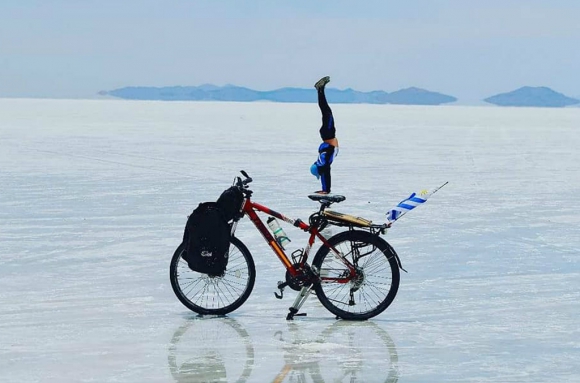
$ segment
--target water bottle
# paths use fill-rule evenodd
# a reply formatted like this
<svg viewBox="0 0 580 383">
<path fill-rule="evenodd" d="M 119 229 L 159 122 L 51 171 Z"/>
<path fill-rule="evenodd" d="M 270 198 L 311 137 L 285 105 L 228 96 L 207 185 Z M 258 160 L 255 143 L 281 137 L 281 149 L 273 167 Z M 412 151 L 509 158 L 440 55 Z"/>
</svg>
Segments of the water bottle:
<svg viewBox="0 0 580 383">
<path fill-rule="evenodd" d="M 273 217 L 269 217 L 267 221 L 267 223 L 275 238 L 278 244 L 284 249 L 284 246 L 290 242 L 290 240 L 287 236 L 283 229 L 279 224 L 277 220 Z"/>
</svg>

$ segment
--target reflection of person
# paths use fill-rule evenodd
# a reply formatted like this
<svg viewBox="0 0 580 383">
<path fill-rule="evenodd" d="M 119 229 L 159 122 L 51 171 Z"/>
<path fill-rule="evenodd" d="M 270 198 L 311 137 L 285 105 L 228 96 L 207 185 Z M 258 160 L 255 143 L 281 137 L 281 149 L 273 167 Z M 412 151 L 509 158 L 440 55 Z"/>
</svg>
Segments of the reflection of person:
<svg viewBox="0 0 580 383">
<path fill-rule="evenodd" d="M 315 192 L 322 194 L 328 194 L 331 190 L 331 165 L 334 159 L 338 154 L 338 141 L 336 138 L 336 132 L 333 115 L 325 96 L 325 87 L 331 78 L 327 76 L 320 79 L 314 86 L 317 90 L 318 96 L 318 102 L 322 115 L 322 126 L 319 131 L 322 141 L 318 149 L 318 159 L 310 168 L 311 173 L 321 180 L 322 190 Z"/>
</svg>

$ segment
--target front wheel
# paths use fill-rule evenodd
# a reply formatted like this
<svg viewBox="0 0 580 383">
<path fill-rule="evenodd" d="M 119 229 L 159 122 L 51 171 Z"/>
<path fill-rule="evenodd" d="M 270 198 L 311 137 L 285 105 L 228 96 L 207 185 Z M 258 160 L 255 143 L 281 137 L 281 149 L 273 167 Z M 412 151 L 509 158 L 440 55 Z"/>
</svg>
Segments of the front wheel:
<svg viewBox="0 0 580 383">
<path fill-rule="evenodd" d="M 340 318 L 352 320 L 365 320 L 380 314 L 393 302 L 398 290 L 400 279 L 400 273 L 396 254 L 393 248 L 384 240 L 376 235 L 363 231 L 346 231 L 333 236 L 328 240 L 329 244 L 351 263 L 356 268 L 356 274 L 354 278 L 349 277 L 349 269 L 341 259 L 327 246 L 322 246 L 314 257 L 313 265 L 320 274 L 321 281 L 314 286 L 317 296 L 324 307 Z"/>
<path fill-rule="evenodd" d="M 199 314 L 206 315 L 224 315 L 237 309 L 247 300 L 251 293 L 254 285 L 256 272 L 254 263 L 248 248 L 238 239 L 231 236 L 228 264 L 224 276 L 214 277 L 191 270 L 183 257 L 185 250 L 184 242 L 177 248 L 172 258 L 170 266 L 170 279 L 173 290 L 179 300 L 189 309 Z"/>
</svg>

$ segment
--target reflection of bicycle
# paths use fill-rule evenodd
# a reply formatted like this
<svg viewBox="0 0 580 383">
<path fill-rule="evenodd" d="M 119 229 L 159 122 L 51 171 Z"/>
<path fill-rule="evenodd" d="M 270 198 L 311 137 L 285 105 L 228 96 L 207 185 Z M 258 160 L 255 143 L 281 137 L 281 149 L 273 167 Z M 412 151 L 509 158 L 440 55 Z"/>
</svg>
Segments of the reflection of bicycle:
<svg viewBox="0 0 580 383">
<path fill-rule="evenodd" d="M 176 382 L 181 383 L 216 382 L 233 382 L 242 383 L 247 381 L 251 374 L 254 362 L 254 349 L 249 335 L 241 325 L 231 318 L 217 319 L 207 319 L 198 318 L 191 319 L 177 330 L 173 336 L 169 349 L 168 362 L 171 374 Z"/>
<path fill-rule="evenodd" d="M 281 331 L 275 334 L 285 345 L 284 366 L 272 382 L 276 383 L 289 382 L 312 383 L 371 382 L 397 383 L 399 377 L 398 368 L 398 356 L 395 344 L 386 331 L 373 322 L 351 322 L 339 321 L 330 326 L 314 339 L 308 340 L 308 334 L 301 334 L 299 327 L 292 322 L 289 323 L 289 340 Z"/>
<path fill-rule="evenodd" d="M 237 176 L 234 185 L 244 196 L 239 215 L 232 223 L 228 268 L 223 276 L 214 277 L 192 271 L 183 257 L 185 250 L 183 242 L 175 251 L 170 266 L 170 278 L 173 289 L 178 298 L 186 307 L 200 314 L 224 315 L 240 307 L 249 297 L 255 282 L 255 266 L 250 250 L 234 235 L 238 220 L 247 215 L 266 240 L 273 251 L 286 268 L 286 280 L 277 284 L 281 294 L 275 294 L 280 300 L 283 295 L 283 289 L 288 286 L 292 289 L 300 292 L 290 309 L 287 319 L 293 319 L 313 289 L 325 308 L 340 318 L 360 320 L 371 318 L 383 312 L 393 301 L 398 290 L 400 277 L 398 256 L 394 250 L 380 235 L 385 234 L 389 224 L 378 225 L 364 219 L 332 211 L 327 209 L 331 204 L 343 201 L 346 197 L 338 195 L 310 195 L 309 198 L 320 203 L 320 209 L 309 217 L 308 224 L 299 219 L 294 220 L 251 200 L 252 192 L 247 186 L 253 180 L 242 170 L 245 180 Z M 284 221 L 310 234 L 308 241 L 304 248 L 293 252 L 289 257 L 256 213 L 261 212 Z M 320 232 L 329 225 L 340 226 L 349 229 L 327 239 Z M 307 258 L 317 238 L 322 244 L 310 265 Z"/>
</svg>

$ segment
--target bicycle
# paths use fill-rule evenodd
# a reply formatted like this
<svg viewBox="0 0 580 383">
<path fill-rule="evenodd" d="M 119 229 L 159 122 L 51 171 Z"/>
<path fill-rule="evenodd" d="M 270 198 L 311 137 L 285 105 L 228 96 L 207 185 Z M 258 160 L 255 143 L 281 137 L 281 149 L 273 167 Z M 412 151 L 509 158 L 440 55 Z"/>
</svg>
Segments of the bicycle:
<svg viewBox="0 0 580 383">
<path fill-rule="evenodd" d="M 312 194 L 307 197 L 320 203 L 320 208 L 309 217 L 308 224 L 299 219 L 292 219 L 252 200 L 253 191 L 248 186 L 254 180 L 244 171 L 240 171 L 245 178 L 235 177 L 233 184 L 244 196 L 238 215 L 231 221 L 231 234 L 228 265 L 224 275 L 214 277 L 191 270 L 183 257 L 185 250 L 184 243 L 180 244 L 173 255 L 170 266 L 170 278 L 172 287 L 178 299 L 189 309 L 201 315 L 224 315 L 238 309 L 249 297 L 254 287 L 256 272 L 253 258 L 247 247 L 234 234 L 240 219 L 247 215 L 287 270 L 285 280 L 278 283 L 276 297 L 282 299 L 285 286 L 299 292 L 285 319 L 290 320 L 307 314 L 298 312 L 313 290 L 323 306 L 338 318 L 353 320 L 365 320 L 382 313 L 393 301 L 399 288 L 401 262 L 396 252 L 380 235 L 385 234 L 391 223 L 375 224 L 368 220 L 327 209 L 334 203 L 339 203 L 347 199 L 341 195 Z M 310 234 L 305 248 L 294 251 L 289 257 L 256 212 L 261 212 L 290 224 Z M 328 239 L 320 232 L 330 225 L 348 228 Z M 310 265 L 307 261 L 316 238 L 322 243 Z"/>
</svg>

